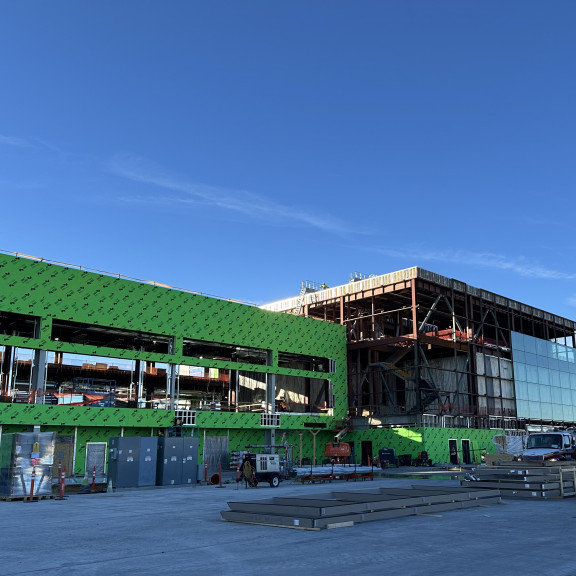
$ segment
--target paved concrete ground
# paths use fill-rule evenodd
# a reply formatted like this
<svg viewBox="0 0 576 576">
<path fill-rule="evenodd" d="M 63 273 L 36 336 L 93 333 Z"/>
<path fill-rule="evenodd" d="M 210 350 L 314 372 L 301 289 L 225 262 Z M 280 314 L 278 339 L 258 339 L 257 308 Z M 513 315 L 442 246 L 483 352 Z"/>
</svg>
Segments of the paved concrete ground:
<svg viewBox="0 0 576 576">
<path fill-rule="evenodd" d="M 335 481 L 329 484 L 303 484 L 285 481 L 276 490 L 265 485 L 256 489 L 224 483 L 222 487 L 207 485 L 117 491 L 110 494 L 71 494 L 64 500 L 43 500 L 38 502 L 0 501 L 0 575 L 5 576 L 111 576 L 268 575 L 281 576 L 389 574 L 395 576 L 453 576 L 576 576 L 576 498 L 543 500 L 507 499 L 504 504 L 359 524 L 352 527 L 311 531 L 224 522 L 219 515 L 229 501 L 325 493 L 334 490 L 360 490 L 381 487 L 409 487 L 413 485 L 460 486 L 457 479 L 441 475 L 434 479 L 387 477 L 361 482 Z"/>
</svg>

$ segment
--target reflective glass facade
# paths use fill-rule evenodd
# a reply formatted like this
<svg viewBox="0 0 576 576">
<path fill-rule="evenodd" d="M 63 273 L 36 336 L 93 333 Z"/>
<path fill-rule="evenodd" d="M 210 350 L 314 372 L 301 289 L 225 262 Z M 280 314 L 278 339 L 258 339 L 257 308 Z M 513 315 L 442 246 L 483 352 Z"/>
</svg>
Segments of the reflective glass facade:
<svg viewBox="0 0 576 576">
<path fill-rule="evenodd" d="M 478 393 L 478 416 L 499 416 L 512 417 L 516 416 L 512 362 L 505 358 L 500 358 L 489 354 L 477 353 L 475 358 L 476 366 Z"/>
<path fill-rule="evenodd" d="M 512 333 L 513 364 L 518 418 L 560 422 L 574 422 L 576 414 L 576 349 L 560 344 L 513 332 Z"/>
</svg>

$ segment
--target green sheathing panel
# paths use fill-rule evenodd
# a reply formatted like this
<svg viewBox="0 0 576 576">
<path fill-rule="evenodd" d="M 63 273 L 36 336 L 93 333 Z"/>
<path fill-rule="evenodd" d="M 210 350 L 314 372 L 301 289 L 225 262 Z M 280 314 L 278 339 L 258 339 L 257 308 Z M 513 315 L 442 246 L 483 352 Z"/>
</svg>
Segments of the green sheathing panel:
<svg viewBox="0 0 576 576">
<path fill-rule="evenodd" d="M 485 448 L 488 453 L 496 453 L 496 448 L 492 441 L 494 436 L 503 432 L 498 430 L 483 430 L 455 428 L 392 428 L 350 432 L 342 441 L 352 443 L 354 448 L 354 459 L 357 464 L 361 463 L 363 441 L 372 443 L 372 456 L 377 457 L 380 448 L 394 448 L 397 455 L 410 454 L 415 459 L 420 451 L 426 451 L 434 463 L 450 463 L 449 440 L 456 439 L 460 460 L 461 456 L 462 439 L 469 440 L 473 463 L 480 463 L 480 457 Z M 324 458 L 324 445 L 333 440 L 333 434 L 329 431 L 277 429 L 275 436 L 277 444 L 287 443 L 293 446 L 293 454 L 296 461 L 302 458 L 315 458 L 319 465 Z M 265 444 L 264 432 L 251 429 L 242 430 L 222 429 L 217 432 L 211 430 L 206 434 L 229 435 L 229 450 L 244 450 L 249 444 Z M 312 432 L 317 432 L 315 437 Z"/>
<path fill-rule="evenodd" d="M 196 412 L 196 425 L 200 428 L 239 428 L 247 426 L 261 428 L 261 413 L 233 413 L 221 411 L 207 411 L 200 410 Z M 333 419 L 323 415 L 299 414 L 292 414 L 280 413 L 280 426 L 276 428 L 288 429 L 321 428 L 332 429 Z M 332 437 L 334 432 L 330 432 Z"/>
<path fill-rule="evenodd" d="M 326 428 L 321 434 L 329 441 L 333 434 L 330 430 L 347 415 L 346 339 L 345 327 L 312 319 L 272 312 L 236 302 L 211 298 L 201 295 L 37 260 L 0 253 L 0 311 L 40 317 L 40 332 L 37 339 L 0 334 L 0 345 L 84 355 L 250 371 L 300 377 L 330 379 L 336 403 L 332 415 L 281 415 L 281 429 L 297 437 L 296 430 L 303 430 L 308 458 L 312 455 L 311 435 L 305 424 L 323 423 Z M 173 411 L 14 404 L 0 404 L 0 422 L 4 432 L 26 430 L 31 426 L 41 426 L 42 431 L 71 425 L 77 432 L 77 468 L 82 468 L 86 441 L 107 441 L 108 431 L 124 430 L 125 435 L 147 434 L 172 425 L 174 417 Z M 169 355 L 51 341 L 52 320 L 76 322 L 170 336 L 174 341 L 174 352 Z M 198 411 L 195 433 L 201 439 L 204 433 L 230 432 L 230 445 L 242 449 L 247 444 L 264 444 L 265 429 L 260 424 L 260 414 Z M 181 352 L 184 338 L 271 350 L 274 365 L 266 366 L 185 357 Z M 278 352 L 333 358 L 337 369 L 333 374 L 278 367 Z"/>
<path fill-rule="evenodd" d="M 502 434 L 503 430 L 487 430 L 455 428 L 436 429 L 424 428 L 424 434 L 427 450 L 435 462 L 449 462 L 449 452 L 448 443 L 451 438 L 457 441 L 458 455 L 459 460 L 462 461 L 462 440 L 470 440 L 471 459 L 472 463 L 481 464 L 481 456 L 484 451 L 491 453 L 496 453 L 496 447 L 492 441 L 493 437 L 497 434 Z"/>
<path fill-rule="evenodd" d="M 0 424 L 36 426 L 41 426 L 43 430 L 45 426 L 104 427 L 149 428 L 163 428 L 171 426 L 173 422 L 173 412 L 164 410 L 143 410 L 124 408 L 83 407 L 71 406 L 20 404 L 0 404 Z"/>
<path fill-rule="evenodd" d="M 314 446 L 314 436 L 310 430 L 287 430 L 277 429 L 275 439 L 276 445 L 282 445 L 287 444 L 293 446 L 293 458 L 298 463 L 301 458 L 308 458 L 312 459 L 314 456 L 314 448 L 316 451 L 316 461 L 320 464 L 324 458 L 324 447 L 326 443 L 332 441 L 333 435 L 331 432 L 321 431 L 316 435 L 316 446 Z M 206 436 L 214 435 L 229 436 L 229 451 L 235 451 L 246 450 L 247 446 L 257 446 L 266 445 L 266 438 L 264 429 L 257 430 L 253 429 L 235 430 L 226 429 L 214 430 L 206 430 Z M 200 432 L 200 450 L 203 454 L 203 439 L 202 432 Z"/>
<path fill-rule="evenodd" d="M 85 471 L 86 449 L 87 442 L 104 442 L 109 443 L 109 438 L 115 436 L 121 436 L 123 428 L 110 427 L 104 428 L 98 427 L 94 428 L 80 427 L 77 430 L 75 459 L 74 468 L 74 473 L 78 476 L 90 471 Z M 141 435 L 148 436 L 152 433 L 150 429 L 124 429 L 124 435 L 129 436 L 136 436 Z"/>
<path fill-rule="evenodd" d="M 302 458 L 308 458 L 312 461 L 315 453 L 316 463 L 321 464 L 324 458 L 324 448 L 326 443 L 333 442 L 334 434 L 325 431 L 321 431 L 314 437 L 311 430 L 302 430 L 298 431 L 289 431 L 289 443 L 294 446 L 294 458 L 297 462 Z"/>
<path fill-rule="evenodd" d="M 172 289 L 30 259 L 0 253 L 0 310 L 42 318 L 39 338 L 27 338 L 0 334 L 0 345 L 5 345 L 93 356 L 97 356 L 250 371 L 331 380 L 333 393 L 338 402 L 334 409 L 334 419 L 343 419 L 347 413 L 346 354 L 346 339 L 344 326 L 302 317 L 262 310 L 256 307 Z M 51 341 L 51 324 L 54 319 L 160 334 L 174 338 L 174 354 L 152 353 Z M 182 355 L 183 338 L 272 350 L 274 366 L 266 366 L 186 357 Z M 278 352 L 284 352 L 331 358 L 336 362 L 337 370 L 334 374 L 277 367 Z"/>
<path fill-rule="evenodd" d="M 38 339 L 0 335 L 0 344 L 78 354 L 242 370 L 315 378 L 325 377 L 331 379 L 335 396 L 342 399 L 346 398 L 346 339 L 344 326 L 302 317 L 268 311 L 244 304 L 115 277 L 30 259 L 0 253 L 0 310 L 41 317 L 41 332 Z M 333 358 L 339 370 L 331 374 L 284 368 L 184 357 L 182 353 L 183 338 L 270 349 L 277 364 L 278 351 Z M 50 337 L 52 319 L 92 324 L 129 330 L 135 330 L 173 337 L 176 346 L 173 354 L 149 353 L 52 341 Z M 336 418 L 344 418 L 347 404 L 342 401 L 335 410 Z"/>
<path fill-rule="evenodd" d="M 34 426 L 39 426 L 42 432 L 55 432 L 57 436 L 71 436 L 76 438 L 74 474 L 85 474 L 86 443 L 91 442 L 109 442 L 109 437 L 122 435 L 131 436 L 143 436 L 158 435 L 158 430 L 171 426 L 173 422 L 173 412 L 162 410 L 147 410 L 65 406 L 51 406 L 27 404 L 0 404 L 0 422 L 2 426 L 2 434 L 28 431 Z"/>
<path fill-rule="evenodd" d="M 361 441 L 372 442 L 373 457 L 377 457 L 380 448 L 391 448 L 396 451 L 396 455 L 409 454 L 415 459 L 420 451 L 426 451 L 434 463 L 450 463 L 449 446 L 449 440 L 456 440 L 459 458 L 463 457 L 461 440 L 469 440 L 473 463 L 480 463 L 481 455 L 485 448 L 488 453 L 496 453 L 496 448 L 492 441 L 493 436 L 504 433 L 500 430 L 489 430 L 458 428 L 392 428 L 355 431 L 346 436 L 345 441 L 354 443 L 357 462 L 361 453 Z"/>
</svg>

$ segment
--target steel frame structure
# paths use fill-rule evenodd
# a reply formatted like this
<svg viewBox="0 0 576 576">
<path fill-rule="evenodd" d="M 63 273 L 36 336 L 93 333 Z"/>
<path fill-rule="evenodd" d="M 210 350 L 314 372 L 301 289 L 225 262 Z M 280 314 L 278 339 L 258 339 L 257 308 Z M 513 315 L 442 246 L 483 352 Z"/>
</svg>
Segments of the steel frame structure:
<svg viewBox="0 0 576 576">
<path fill-rule="evenodd" d="M 350 414 L 356 418 L 365 418 L 370 426 L 423 425 L 447 420 L 453 426 L 484 428 L 520 428 L 526 423 L 517 417 L 512 370 L 511 332 L 515 332 L 550 341 L 560 341 L 575 348 L 576 323 L 572 321 L 446 277 L 416 267 L 385 275 L 360 279 L 341 286 L 316 291 L 265 306 L 269 310 L 282 310 L 345 325 L 348 339 L 348 399 Z"/>
</svg>

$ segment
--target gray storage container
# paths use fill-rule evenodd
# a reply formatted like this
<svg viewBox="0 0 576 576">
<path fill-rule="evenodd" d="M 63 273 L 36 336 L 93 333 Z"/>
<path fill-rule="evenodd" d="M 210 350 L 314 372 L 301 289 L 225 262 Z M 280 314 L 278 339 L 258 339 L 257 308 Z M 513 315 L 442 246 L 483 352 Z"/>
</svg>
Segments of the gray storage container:
<svg viewBox="0 0 576 576">
<path fill-rule="evenodd" d="M 182 484 L 196 484 L 198 480 L 198 455 L 199 445 L 198 438 L 187 437 L 183 437 L 182 470 Z"/>
<path fill-rule="evenodd" d="M 140 437 L 139 456 L 139 463 L 138 486 L 152 486 L 156 485 L 157 454 L 158 446 L 158 437 Z"/>
<path fill-rule="evenodd" d="M 189 484 L 196 484 L 198 477 L 198 438 L 186 437 L 160 437 L 158 443 L 157 485 L 161 486 Z"/>
<path fill-rule="evenodd" d="M 159 486 L 176 485 L 182 484 L 182 466 L 184 438 L 180 437 L 160 437 L 158 440 L 158 449 L 157 472 L 156 484 Z"/>
<path fill-rule="evenodd" d="M 156 466 L 158 437 L 133 437 L 125 436 L 123 437 L 111 437 L 109 443 L 108 472 L 108 481 L 112 480 L 112 484 L 116 488 L 154 486 L 156 482 Z"/>
</svg>

